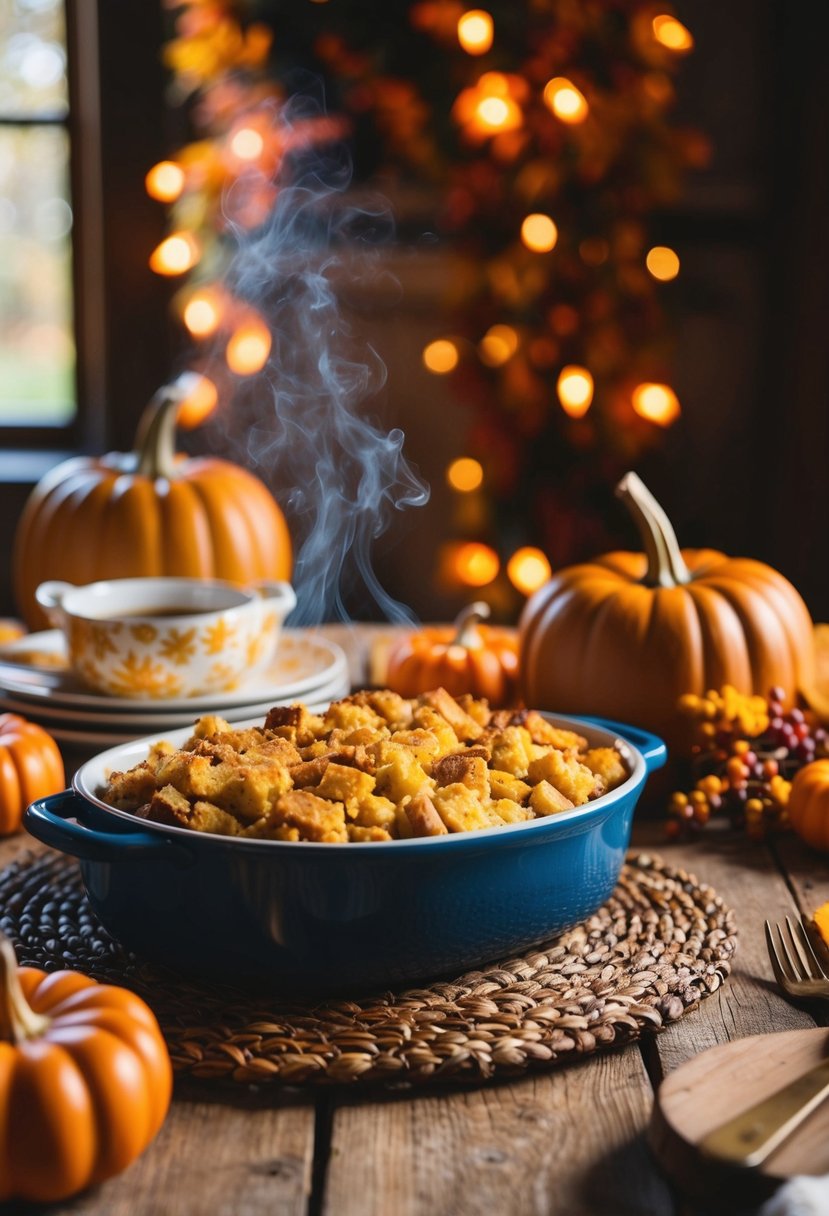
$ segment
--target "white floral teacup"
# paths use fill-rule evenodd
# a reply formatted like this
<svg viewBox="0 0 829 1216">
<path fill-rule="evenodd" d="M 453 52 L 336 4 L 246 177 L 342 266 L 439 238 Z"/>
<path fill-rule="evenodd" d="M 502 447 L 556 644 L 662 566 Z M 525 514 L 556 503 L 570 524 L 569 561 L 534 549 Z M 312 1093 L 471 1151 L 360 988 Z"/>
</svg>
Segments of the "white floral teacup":
<svg viewBox="0 0 829 1216">
<path fill-rule="evenodd" d="M 192 697 L 236 687 L 250 673 L 260 668 L 273 656 L 284 619 L 297 602 L 291 585 L 281 582 L 263 583 L 247 588 L 219 580 L 167 577 L 145 577 L 102 581 L 82 586 L 56 581 L 41 583 L 35 596 L 53 624 L 65 633 L 71 667 L 91 687 L 117 697 L 154 700 Z"/>
</svg>

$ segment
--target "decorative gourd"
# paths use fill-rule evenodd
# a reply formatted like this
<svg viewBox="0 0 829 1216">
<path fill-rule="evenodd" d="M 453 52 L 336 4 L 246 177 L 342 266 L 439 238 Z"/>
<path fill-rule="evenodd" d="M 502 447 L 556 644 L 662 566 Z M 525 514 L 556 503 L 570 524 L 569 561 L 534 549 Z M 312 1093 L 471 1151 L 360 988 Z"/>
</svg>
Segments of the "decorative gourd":
<svg viewBox="0 0 829 1216">
<path fill-rule="evenodd" d="M 413 697 L 441 685 L 454 696 L 466 693 L 487 698 L 492 706 L 506 706 L 514 701 L 518 665 L 516 636 L 511 630 L 482 626 L 480 622 L 489 616 L 489 606 L 478 601 L 464 609 L 451 627 L 431 627 L 405 636 L 389 650 L 385 683 L 403 697 Z"/>
<path fill-rule="evenodd" d="M 820 850 L 829 851 L 829 759 L 820 759 L 811 762 L 799 769 L 793 778 L 787 806 L 790 821 L 795 832 L 809 845 Z"/>
<path fill-rule="evenodd" d="M 190 458 L 174 453 L 175 423 L 183 392 L 175 385 L 159 390 L 139 423 L 134 453 L 72 458 L 51 470 L 32 491 L 18 526 L 14 549 L 14 586 L 19 609 L 32 628 L 43 628 L 48 622 L 33 598 L 37 585 L 48 578 L 83 584 L 99 579 L 156 575 L 221 578 L 240 583 L 291 577 L 291 542 L 284 517 L 264 483 L 242 467 L 214 457 Z"/>
<path fill-rule="evenodd" d="M 663 735 L 669 743 L 682 739 L 676 707 L 680 696 L 732 684 L 739 692 L 763 694 L 776 685 L 783 689 L 788 705 L 809 676 L 813 660 L 812 622 L 801 596 L 783 576 L 759 561 L 731 558 L 712 550 L 681 551 L 668 517 L 635 473 L 627 473 L 615 491 L 632 513 L 641 533 L 645 553 L 617 552 L 560 571 L 527 602 L 520 623 L 520 682 L 526 704 L 567 713 L 597 714 L 639 725 Z"/>
<path fill-rule="evenodd" d="M 10 941 L 0 934 L 0 1201 L 15 1199 L 54 1203 L 120 1172 L 146 1148 L 164 1122 L 171 1096 L 172 1070 L 167 1050 L 154 1015 L 138 996 L 119 987 L 103 985 L 70 970 L 48 974 L 30 967 L 18 967 Z"/>
<path fill-rule="evenodd" d="M 60 751 L 52 737 L 40 726 L 14 714 L 0 715 L 0 835 L 7 835 L 18 830 L 21 825 L 23 812 L 33 800 L 62 791 L 66 785 L 64 767 Z"/>
</svg>

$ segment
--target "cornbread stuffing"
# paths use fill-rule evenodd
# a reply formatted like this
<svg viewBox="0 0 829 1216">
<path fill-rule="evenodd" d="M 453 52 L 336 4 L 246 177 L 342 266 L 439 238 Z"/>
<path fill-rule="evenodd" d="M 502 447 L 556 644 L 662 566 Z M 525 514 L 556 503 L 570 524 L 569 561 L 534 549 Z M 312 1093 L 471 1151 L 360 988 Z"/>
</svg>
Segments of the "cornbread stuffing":
<svg viewBox="0 0 829 1216">
<path fill-rule="evenodd" d="M 261 728 L 235 730 L 219 716 L 202 717 L 181 750 L 165 742 L 154 745 L 145 761 L 126 772 L 113 772 L 101 796 L 108 804 L 152 821 L 220 835 L 293 841 L 368 842 L 442 835 L 518 823 L 584 805 L 628 779 L 623 757 L 613 748 L 589 748 L 581 735 L 553 727 L 538 712 L 521 709 L 491 711 L 486 700 L 453 696 L 441 688 L 409 700 L 387 690 L 363 691 L 331 704 L 323 716 L 314 715 L 302 704 L 272 708 Z"/>
</svg>

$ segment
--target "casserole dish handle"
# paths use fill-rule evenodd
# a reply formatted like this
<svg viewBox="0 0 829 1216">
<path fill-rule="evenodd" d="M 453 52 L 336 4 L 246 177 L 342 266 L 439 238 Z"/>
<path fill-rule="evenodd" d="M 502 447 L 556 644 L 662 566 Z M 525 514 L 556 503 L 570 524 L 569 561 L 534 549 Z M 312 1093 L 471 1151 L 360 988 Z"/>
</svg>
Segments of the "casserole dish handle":
<svg viewBox="0 0 829 1216">
<path fill-rule="evenodd" d="M 164 859 L 180 865 L 191 864 L 194 859 L 189 850 L 175 842 L 150 832 L 115 833 L 88 826 L 85 822 L 86 803 L 72 789 L 34 801 L 25 811 L 23 821 L 25 828 L 36 838 L 59 851 L 84 860 L 105 862 L 144 859 Z"/>
<path fill-rule="evenodd" d="M 667 759 L 667 747 L 662 739 L 640 728 L 599 717 L 580 716 L 579 720 L 615 733 L 641 751 L 648 773 L 663 767 Z"/>
</svg>

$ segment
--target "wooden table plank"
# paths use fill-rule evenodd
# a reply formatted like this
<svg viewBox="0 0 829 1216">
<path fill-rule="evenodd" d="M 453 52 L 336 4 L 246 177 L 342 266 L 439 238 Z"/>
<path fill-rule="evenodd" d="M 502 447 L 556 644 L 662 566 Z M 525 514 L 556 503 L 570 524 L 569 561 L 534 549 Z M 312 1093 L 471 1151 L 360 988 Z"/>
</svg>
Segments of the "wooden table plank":
<svg viewBox="0 0 829 1216">
<path fill-rule="evenodd" d="M 551 1072 L 472 1091 L 416 1096 L 402 1100 L 349 1103 L 336 1108 L 323 1212 L 332 1216 L 487 1216 L 506 1211 L 512 1216 L 586 1216 L 609 1212 L 617 1216 L 668 1216 L 674 1210 L 667 1187 L 654 1171 L 641 1135 L 650 1114 L 652 1091 L 636 1046 L 623 1051 L 604 1054 Z"/>
</svg>

